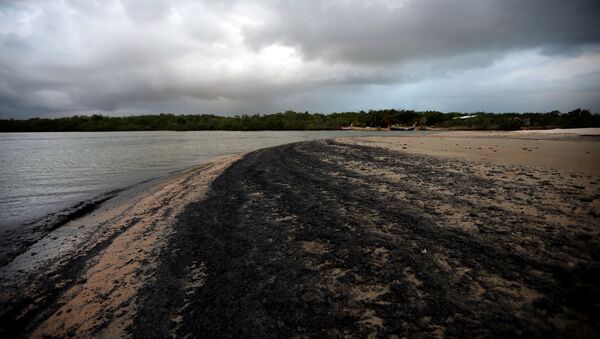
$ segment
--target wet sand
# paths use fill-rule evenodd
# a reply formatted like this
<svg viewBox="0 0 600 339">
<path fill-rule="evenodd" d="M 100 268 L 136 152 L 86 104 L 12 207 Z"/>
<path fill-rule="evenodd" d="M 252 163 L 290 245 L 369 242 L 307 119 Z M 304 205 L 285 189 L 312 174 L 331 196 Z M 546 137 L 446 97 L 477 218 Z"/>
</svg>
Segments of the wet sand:
<svg viewBox="0 0 600 339">
<path fill-rule="evenodd" d="M 290 144 L 252 152 L 240 158 L 228 158 L 123 196 L 90 215 L 58 229 L 1 270 L 2 336 L 34 337 L 51 336 L 214 337 L 364 337 L 368 336 L 403 337 L 478 337 L 551 336 L 594 337 L 600 329 L 600 170 L 600 142 L 596 137 L 515 133 L 458 133 L 418 137 L 393 137 L 346 138 Z"/>
<path fill-rule="evenodd" d="M 92 336 L 115 337 L 123 336 L 135 313 L 138 288 L 153 279 L 157 258 L 169 234 L 176 217 L 190 202 L 200 200 L 207 191 L 211 181 L 240 156 L 228 156 L 154 183 L 138 186 L 110 200 L 93 213 L 60 227 L 6 265 L 0 268 L 0 306 L 1 333 L 3 337 L 41 337 L 52 336 L 87 337 Z"/>
</svg>

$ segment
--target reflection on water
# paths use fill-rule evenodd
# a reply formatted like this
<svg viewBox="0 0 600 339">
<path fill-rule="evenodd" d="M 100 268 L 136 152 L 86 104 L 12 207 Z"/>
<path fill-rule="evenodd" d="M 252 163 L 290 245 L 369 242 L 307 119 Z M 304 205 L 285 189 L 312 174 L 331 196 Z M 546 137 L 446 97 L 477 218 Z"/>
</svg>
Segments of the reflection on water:
<svg viewBox="0 0 600 339">
<path fill-rule="evenodd" d="M 153 131 L 149 132 L 36 133 L 0 133 L 0 228 L 7 229 L 59 210 L 112 189 L 128 186 L 178 170 L 207 161 L 216 156 L 242 152 L 297 141 L 353 135 L 403 135 L 407 132 L 336 131 L 273 131 L 251 132 L 201 131 L 187 132 Z"/>
</svg>

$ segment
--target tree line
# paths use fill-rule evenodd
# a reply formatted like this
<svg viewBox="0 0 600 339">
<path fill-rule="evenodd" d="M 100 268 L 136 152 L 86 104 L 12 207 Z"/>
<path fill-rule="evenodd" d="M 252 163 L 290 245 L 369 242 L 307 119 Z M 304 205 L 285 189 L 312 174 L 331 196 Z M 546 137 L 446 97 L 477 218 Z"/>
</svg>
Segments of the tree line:
<svg viewBox="0 0 600 339">
<path fill-rule="evenodd" d="M 435 111 L 424 111 L 386 109 L 355 112 L 346 112 L 326 114 L 288 111 L 274 114 L 266 114 L 222 116 L 208 114 L 196 115 L 182 115 L 166 114 L 113 117 L 96 114 L 89 116 L 77 116 L 57 118 L 33 118 L 24 120 L 10 119 L 0 120 L 0 132 L 42 132 L 65 131 L 133 131 L 166 130 L 180 131 L 195 130 L 222 130 L 245 131 L 270 130 L 334 130 L 351 125 L 358 127 L 388 127 L 394 125 L 410 126 L 414 124 L 423 128 L 429 127 L 468 130 L 515 130 L 527 128 L 567 128 L 600 127 L 600 115 L 591 113 L 588 109 L 578 109 L 565 113 L 558 111 L 542 113 L 460 113 L 456 112 L 446 113 Z"/>
</svg>

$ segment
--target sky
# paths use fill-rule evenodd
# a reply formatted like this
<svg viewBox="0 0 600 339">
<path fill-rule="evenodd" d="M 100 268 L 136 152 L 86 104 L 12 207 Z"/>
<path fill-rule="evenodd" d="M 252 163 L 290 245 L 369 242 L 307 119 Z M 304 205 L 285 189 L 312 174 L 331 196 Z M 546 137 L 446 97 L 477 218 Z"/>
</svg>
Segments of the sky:
<svg viewBox="0 0 600 339">
<path fill-rule="evenodd" d="M 314 0 L 294 1 L 272 0 L 239 1 L 93 0 L 0 0 L 0 118 L 51 117 L 98 113 L 108 115 L 148 114 L 166 112 L 181 114 L 256 114 L 291 110 L 323 113 L 387 108 L 471 112 L 542 112 L 554 110 L 568 111 L 581 107 L 600 113 L 600 0 Z"/>
</svg>

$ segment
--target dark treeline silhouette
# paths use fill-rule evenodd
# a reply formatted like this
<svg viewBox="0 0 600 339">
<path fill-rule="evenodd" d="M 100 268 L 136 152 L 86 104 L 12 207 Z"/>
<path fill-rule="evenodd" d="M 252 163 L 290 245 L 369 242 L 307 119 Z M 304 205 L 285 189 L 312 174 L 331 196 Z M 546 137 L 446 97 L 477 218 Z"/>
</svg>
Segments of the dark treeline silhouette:
<svg viewBox="0 0 600 339">
<path fill-rule="evenodd" d="M 293 111 L 264 115 L 242 115 L 230 117 L 211 115 L 179 115 L 167 114 L 113 117 L 99 115 L 66 117 L 53 119 L 35 118 L 24 120 L 6 119 L 0 121 L 0 132 L 40 132 L 63 131 L 125 131 L 170 130 L 180 131 L 189 130 L 233 130 L 244 131 L 267 130 L 332 130 L 351 125 L 358 127 L 388 127 L 392 125 L 409 126 L 415 124 L 420 127 L 458 129 L 487 130 L 514 130 L 528 128 L 561 128 L 600 127 L 600 115 L 592 114 L 589 110 L 579 109 L 566 113 L 555 111 L 544 113 L 504 113 L 500 114 L 483 112 L 466 114 L 462 113 L 445 113 L 434 111 L 420 111 L 387 109 L 379 110 L 325 114 L 298 113 Z"/>
</svg>

